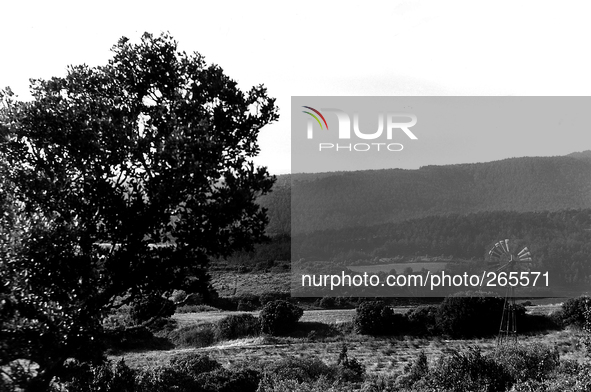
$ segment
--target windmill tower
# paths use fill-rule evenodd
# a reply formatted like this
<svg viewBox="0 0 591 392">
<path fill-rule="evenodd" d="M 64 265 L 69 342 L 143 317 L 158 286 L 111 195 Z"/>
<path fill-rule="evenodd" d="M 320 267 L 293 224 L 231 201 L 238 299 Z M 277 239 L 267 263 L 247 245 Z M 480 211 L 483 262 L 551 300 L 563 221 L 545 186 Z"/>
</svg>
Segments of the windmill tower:
<svg viewBox="0 0 591 392">
<path fill-rule="evenodd" d="M 489 260 L 488 264 L 489 268 L 496 268 L 495 273 L 499 274 L 505 271 L 507 279 L 507 288 L 504 300 L 503 313 L 501 319 L 497 341 L 497 346 L 510 342 L 517 343 L 517 317 L 515 298 L 515 288 L 519 283 L 519 278 L 518 273 L 521 271 L 530 271 L 530 268 L 532 260 L 531 253 L 527 247 L 514 240 L 505 239 L 497 242 L 492 246 L 488 253 Z"/>
</svg>

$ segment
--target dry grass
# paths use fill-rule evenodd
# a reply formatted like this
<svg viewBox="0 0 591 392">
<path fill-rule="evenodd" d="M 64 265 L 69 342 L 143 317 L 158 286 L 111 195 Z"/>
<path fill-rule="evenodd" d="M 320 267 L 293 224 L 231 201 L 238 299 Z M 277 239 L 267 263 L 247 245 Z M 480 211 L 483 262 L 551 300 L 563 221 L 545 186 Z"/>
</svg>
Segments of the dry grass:
<svg viewBox="0 0 591 392">
<path fill-rule="evenodd" d="M 213 311 L 209 312 L 189 313 L 176 313 L 171 317 L 177 321 L 179 328 L 184 326 L 191 325 L 212 324 L 225 317 L 232 314 L 249 313 L 258 316 L 258 311 L 252 312 L 219 311 Z"/>
<path fill-rule="evenodd" d="M 326 324 L 337 324 L 352 321 L 355 315 L 355 309 L 344 309 L 340 310 L 306 310 L 300 321 L 303 322 L 318 322 Z M 244 313 L 248 313 L 258 317 L 258 311 L 246 312 L 220 311 L 215 312 L 183 313 L 176 313 L 171 317 L 178 322 L 179 327 L 194 324 L 208 324 L 213 323 L 231 314 Z M 408 308 L 399 307 L 394 309 L 395 313 L 404 313 L 408 311 Z"/>
<path fill-rule="evenodd" d="M 151 351 L 139 353 L 126 353 L 124 359 L 131 367 L 146 368 L 164 364 L 181 353 L 194 352 L 207 354 L 224 365 L 237 365 L 243 363 L 254 365 L 271 363 L 287 356 L 293 356 L 305 358 L 317 357 L 328 363 L 335 363 L 343 345 L 347 344 L 349 356 L 357 359 L 363 363 L 369 373 L 382 374 L 402 371 L 405 365 L 415 359 L 421 351 L 425 352 L 430 361 L 435 361 L 441 354 L 455 350 L 465 350 L 471 347 L 479 347 L 484 353 L 491 352 L 496 346 L 496 338 L 484 339 L 446 340 L 437 338 L 429 339 L 408 337 L 400 338 L 383 338 L 352 335 L 328 341 L 311 341 L 291 338 L 271 339 L 263 337 L 224 342 L 218 345 L 204 348 L 180 349 L 165 351 Z M 560 331 L 548 334 L 520 338 L 520 344 L 544 343 L 558 348 L 562 358 L 567 358 L 582 361 L 585 354 L 578 344 L 579 335 L 570 331 Z"/>
<path fill-rule="evenodd" d="M 173 357 L 182 353 L 191 352 L 206 353 L 224 365 L 237 365 L 243 363 L 252 365 L 270 363 L 286 356 L 317 357 L 328 363 L 335 363 L 343 344 L 347 345 L 350 357 L 358 358 L 370 373 L 383 374 L 401 371 L 408 362 L 413 361 L 423 350 L 431 361 L 434 361 L 443 353 L 453 350 L 462 350 L 477 346 L 484 352 L 489 352 L 496 347 L 496 339 L 492 338 L 484 339 L 446 340 L 439 337 L 427 338 L 406 337 L 394 338 L 372 337 L 352 334 L 331 337 L 314 338 L 308 337 L 287 337 L 283 338 L 261 337 L 222 342 L 215 346 L 200 348 L 178 349 L 166 351 L 149 351 L 125 354 L 124 358 L 130 366 L 138 368 L 147 368 L 165 364 Z M 572 330 L 564 330 L 541 335 L 519 337 L 520 344 L 541 343 L 557 347 L 562 357 L 582 361 L 586 355 L 579 343 L 582 335 L 582 331 Z M 301 321 L 308 324 L 319 323 L 334 325 L 349 322 L 353 319 L 356 310 L 314 310 L 305 311 Z M 223 312 L 175 314 L 174 318 L 179 322 L 179 327 L 184 325 L 211 323 L 234 312 Z M 540 314 L 556 310 L 558 305 L 540 307 L 528 307 L 529 311 Z M 406 312 L 406 308 L 398 308 L 396 312 Z"/>
<path fill-rule="evenodd" d="M 234 272 L 216 272 L 212 277 L 212 285 L 221 297 L 237 295 L 238 296 L 247 294 L 258 295 L 273 292 L 288 292 L 290 287 L 291 275 L 289 272 L 285 273 L 255 273 L 241 274 Z"/>
</svg>

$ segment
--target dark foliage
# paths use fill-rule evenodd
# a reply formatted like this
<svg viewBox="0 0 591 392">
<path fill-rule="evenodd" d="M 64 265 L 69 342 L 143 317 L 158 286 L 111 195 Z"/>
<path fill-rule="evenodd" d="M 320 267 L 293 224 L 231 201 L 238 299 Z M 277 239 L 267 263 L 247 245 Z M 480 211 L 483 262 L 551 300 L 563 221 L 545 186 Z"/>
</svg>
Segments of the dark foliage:
<svg viewBox="0 0 591 392">
<path fill-rule="evenodd" d="M 291 297 L 289 292 L 284 292 L 278 293 L 268 292 L 260 295 L 252 294 L 245 294 L 228 297 L 218 297 L 214 303 L 217 308 L 224 310 L 237 311 L 248 311 L 257 310 L 269 302 L 280 300 L 291 301 Z"/>
<path fill-rule="evenodd" d="M 296 324 L 303 314 L 303 309 L 286 301 L 280 300 L 279 300 L 266 303 L 259 315 L 261 326 L 261 332 L 273 335 L 280 335 L 285 333 L 294 328 Z"/>
<path fill-rule="evenodd" d="M 202 392 L 203 390 L 194 378 L 187 374 L 168 366 L 160 366 L 155 368 L 142 371 L 136 376 L 136 391 L 147 392 Z"/>
<path fill-rule="evenodd" d="M 524 314 L 518 321 L 518 327 L 519 333 L 541 333 L 558 330 L 563 329 L 562 318 L 551 315 L 546 315 Z"/>
<path fill-rule="evenodd" d="M 175 41 L 167 33 L 156 37 L 146 33 L 136 45 L 124 36 L 113 48 L 113 57 L 104 67 L 70 66 L 65 77 L 31 80 L 32 101 L 21 102 L 9 89 L 0 92 L 0 276 L 3 284 L 0 288 L 0 368 L 19 358 L 33 361 L 38 370 L 16 387 L 36 391 L 47 387 L 68 359 L 100 362 L 103 353 L 98 343 L 102 330 L 102 319 L 121 297 L 129 302 L 148 295 L 170 296 L 174 288 L 201 295 L 206 303 L 213 297 L 205 267 L 210 259 L 225 257 L 238 250 L 252 250 L 252 245 L 265 239 L 266 214 L 255 199 L 269 192 L 275 179 L 263 168 L 255 166 L 251 159 L 259 153 L 257 138 L 260 128 L 278 118 L 276 106 L 262 85 L 245 92 L 216 65 L 208 66 L 200 54 L 179 52 Z M 137 312 L 137 320 L 144 320 L 154 307 L 150 306 Z"/>
<path fill-rule="evenodd" d="M 127 351 L 152 349 L 153 350 L 166 350 L 174 348 L 174 345 L 166 338 L 155 336 L 147 327 L 141 327 L 137 328 L 123 328 L 106 330 L 101 339 L 110 354 Z"/>
<path fill-rule="evenodd" d="M 519 238 L 533 252 L 535 264 L 534 268 L 549 272 L 550 284 L 569 283 L 588 284 L 591 273 L 591 265 L 588 261 L 591 251 L 591 209 L 581 209 L 550 212 L 525 212 L 505 211 L 472 213 L 464 215 L 451 214 L 443 216 L 433 216 L 401 222 L 337 230 L 328 230 L 306 235 L 297 235 L 292 238 L 292 244 L 294 257 L 312 260 L 334 260 L 350 262 L 364 260 L 368 264 L 375 260 L 375 264 L 383 264 L 382 258 L 390 258 L 396 255 L 412 259 L 418 255 L 443 256 L 452 256 L 456 259 L 467 260 L 484 260 L 493 238 Z M 473 266 L 483 268 L 482 264 Z"/>
<path fill-rule="evenodd" d="M 159 317 L 166 318 L 171 316 L 175 313 L 176 305 L 170 300 L 157 295 L 149 295 L 143 297 L 135 298 L 131 305 L 130 315 L 134 322 L 138 324 L 153 319 L 151 318 Z"/>
<path fill-rule="evenodd" d="M 189 354 L 174 359 L 167 365 L 140 371 L 131 369 L 122 361 L 113 366 L 109 363 L 93 367 L 86 365 L 78 366 L 76 375 L 64 384 L 69 392 L 101 392 L 105 391 L 124 392 L 255 392 L 262 376 L 258 371 L 247 369 L 232 371 L 224 369 L 219 363 L 205 356 Z"/>
<path fill-rule="evenodd" d="M 380 301 L 362 302 L 356 309 L 356 314 L 354 320 L 355 331 L 360 334 L 379 335 L 393 335 L 398 333 L 406 328 L 404 315 L 395 314 L 390 306 Z"/>
<path fill-rule="evenodd" d="M 408 331 L 416 336 L 425 335 L 435 335 L 439 334 L 437 323 L 438 306 L 432 305 L 424 305 L 422 306 L 418 306 L 408 311 L 405 315 L 408 321 Z"/>
<path fill-rule="evenodd" d="M 105 391 L 132 392 L 136 391 L 136 383 L 137 371 L 129 368 L 122 359 L 114 365 L 110 361 L 92 368 L 87 364 L 70 363 L 68 366 L 75 369 L 75 375 L 65 382 L 68 392 L 101 392 Z"/>
<path fill-rule="evenodd" d="M 511 376 L 513 382 L 531 380 L 540 381 L 550 376 L 560 365 L 559 354 L 557 348 L 552 348 L 539 344 L 530 344 L 526 346 L 503 346 L 497 349 L 494 355 L 495 360 L 503 366 Z"/>
<path fill-rule="evenodd" d="M 337 363 L 336 370 L 337 379 L 342 382 L 351 382 L 355 383 L 363 381 L 365 374 L 365 369 L 364 365 L 355 358 L 349 358 L 348 353 L 348 349 L 346 345 L 343 345 Z"/>
<path fill-rule="evenodd" d="M 487 392 L 492 392 L 505 391 L 512 385 L 513 381 L 511 375 L 503 366 L 500 362 L 495 361 L 492 357 L 482 355 L 478 349 L 472 349 L 463 353 L 455 351 L 450 354 L 441 357 L 434 367 L 428 372 L 428 378 L 423 379 L 418 383 L 433 387 L 436 390 L 460 392 L 472 392 L 476 391 Z"/>
<path fill-rule="evenodd" d="M 218 370 L 222 368 L 221 364 L 205 355 L 196 354 L 187 354 L 173 358 L 170 362 L 170 366 L 173 370 L 190 376 L 195 377 L 202 373 Z"/>
<path fill-rule="evenodd" d="M 562 306 L 562 314 L 561 312 L 562 324 L 565 326 L 572 325 L 582 329 L 585 323 L 585 313 L 591 306 L 591 299 L 587 296 L 582 296 L 577 298 L 571 298 L 565 301 Z"/>
<path fill-rule="evenodd" d="M 340 297 L 332 297 L 326 296 L 321 298 L 318 302 L 318 306 L 319 306 L 325 309 L 349 309 L 354 307 L 352 303 L 350 302 L 348 298 Z"/>
<path fill-rule="evenodd" d="M 460 293 L 452 296 L 446 297 L 439 307 L 436 316 L 436 324 L 438 328 L 442 333 L 455 338 L 466 337 L 476 337 L 487 336 L 498 333 L 501 318 L 505 299 L 498 297 L 470 296 L 475 293 Z M 522 317 L 526 310 L 522 306 L 516 317 Z"/>
<path fill-rule="evenodd" d="M 219 341 L 222 340 L 226 340 L 237 339 L 250 336 L 258 336 L 261 331 L 261 325 L 259 320 L 257 317 L 250 314 L 238 314 L 227 316 L 217 322 L 214 329 L 215 333 L 215 339 Z"/>
<path fill-rule="evenodd" d="M 526 346 L 506 345 L 486 355 L 482 354 L 479 348 L 471 348 L 463 352 L 453 350 L 443 355 L 434 363 L 429 366 L 427 357 L 423 352 L 412 362 L 405 367 L 404 374 L 397 379 L 397 387 L 405 390 L 419 391 L 490 392 L 513 391 L 512 386 L 517 383 L 519 391 L 543 391 L 547 389 L 522 389 L 527 385 L 536 385 L 543 387 L 541 382 L 555 376 L 560 364 L 557 350 L 542 345 Z"/>
<path fill-rule="evenodd" d="M 261 378 L 261 374 L 255 370 L 249 369 L 231 371 L 224 369 L 220 369 L 211 372 L 203 373 L 196 377 L 196 381 L 201 388 L 203 392 L 256 392 Z"/>
<path fill-rule="evenodd" d="M 215 341 L 215 333 L 214 326 L 210 324 L 202 324 L 198 325 L 189 325 L 173 331 L 166 335 L 166 338 L 177 347 L 204 347 L 212 345 Z"/>
<path fill-rule="evenodd" d="M 251 271 L 253 270 L 264 271 L 269 269 L 273 269 L 276 265 L 281 265 L 281 262 L 289 262 L 291 259 L 291 238 L 289 229 L 286 233 L 273 235 L 269 240 L 263 243 L 255 245 L 252 251 L 248 251 L 237 252 L 230 256 L 225 258 L 225 261 L 232 266 L 240 266 L 242 269 Z M 268 213 L 272 216 L 272 212 Z"/>
</svg>

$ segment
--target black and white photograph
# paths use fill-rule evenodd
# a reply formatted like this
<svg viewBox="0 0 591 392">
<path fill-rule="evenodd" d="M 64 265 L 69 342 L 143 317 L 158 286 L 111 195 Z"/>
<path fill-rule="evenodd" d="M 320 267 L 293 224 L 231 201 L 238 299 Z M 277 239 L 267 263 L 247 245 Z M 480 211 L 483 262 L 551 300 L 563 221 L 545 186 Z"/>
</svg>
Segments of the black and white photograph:
<svg viewBox="0 0 591 392">
<path fill-rule="evenodd" d="M 0 392 L 34 392 L 394 392 L 554 392 L 591 391 L 591 57 L 587 52 L 591 5 L 585 2 L 425 0 L 242 2 L 15 2 L 2 4 L 0 80 Z"/>
</svg>

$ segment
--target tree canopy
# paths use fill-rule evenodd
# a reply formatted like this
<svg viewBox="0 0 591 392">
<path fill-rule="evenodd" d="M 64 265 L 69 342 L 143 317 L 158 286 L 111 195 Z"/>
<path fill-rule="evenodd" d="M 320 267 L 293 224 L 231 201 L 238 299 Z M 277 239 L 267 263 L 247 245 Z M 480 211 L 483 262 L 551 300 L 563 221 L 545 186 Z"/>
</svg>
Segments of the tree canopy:
<svg viewBox="0 0 591 392">
<path fill-rule="evenodd" d="M 112 49 L 113 56 L 105 66 L 70 66 L 65 77 L 31 80 L 32 101 L 21 102 L 8 88 L 0 93 L 0 274 L 3 282 L 0 292 L 0 369 L 26 359 L 37 369 L 18 382 L 28 390 L 41 390 L 64 372 L 66 360 L 100 360 L 101 350 L 97 342 L 102 329 L 101 321 L 110 308 L 143 296 L 165 294 L 175 288 L 207 293 L 207 277 L 204 268 L 209 258 L 228 255 L 238 249 L 250 249 L 253 243 L 263 239 L 267 216 L 255 199 L 271 189 L 274 179 L 264 167 L 255 167 L 251 158 L 258 154 L 257 135 L 263 126 L 279 118 L 276 106 L 261 84 L 245 92 L 216 65 L 207 65 L 200 54 L 180 52 L 175 41 L 167 34 L 156 36 L 145 33 L 137 44 L 123 37 Z"/>
</svg>

